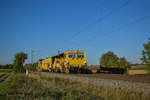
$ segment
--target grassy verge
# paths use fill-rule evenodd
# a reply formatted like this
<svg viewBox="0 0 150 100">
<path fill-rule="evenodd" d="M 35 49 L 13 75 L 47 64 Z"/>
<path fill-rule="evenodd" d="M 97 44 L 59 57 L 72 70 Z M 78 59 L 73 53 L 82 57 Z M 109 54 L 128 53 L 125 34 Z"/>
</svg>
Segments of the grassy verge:
<svg viewBox="0 0 150 100">
<path fill-rule="evenodd" d="M 6 73 L 2 73 L 4 74 L 0 75 L 0 84 L 2 84 L 2 82 L 6 80 L 9 76 L 11 74 Z"/>
<path fill-rule="evenodd" d="M 0 75 L 0 79 L 1 78 L 7 74 L 3 73 Z"/>
<path fill-rule="evenodd" d="M 12 82 L 10 83 L 13 83 L 6 86 L 10 86 L 6 94 L 6 98 L 4 99 L 19 100 L 62 100 L 150 100 L 149 96 L 146 94 L 141 93 L 133 92 L 126 90 L 127 89 L 122 90 L 118 88 L 111 88 L 100 86 L 102 87 L 92 85 L 87 83 L 83 83 L 71 80 L 59 78 L 57 77 L 48 76 L 37 74 L 31 74 L 28 76 L 27 76 L 24 74 L 18 74 L 15 76 L 15 80 L 13 80 L 11 79 Z"/>
<path fill-rule="evenodd" d="M 6 98 L 6 94 L 8 91 L 8 90 L 11 86 L 11 84 L 14 78 L 15 78 L 15 74 L 13 72 L 10 77 L 5 81 L 1 84 L 0 85 L 0 98 L 3 100 Z"/>
</svg>

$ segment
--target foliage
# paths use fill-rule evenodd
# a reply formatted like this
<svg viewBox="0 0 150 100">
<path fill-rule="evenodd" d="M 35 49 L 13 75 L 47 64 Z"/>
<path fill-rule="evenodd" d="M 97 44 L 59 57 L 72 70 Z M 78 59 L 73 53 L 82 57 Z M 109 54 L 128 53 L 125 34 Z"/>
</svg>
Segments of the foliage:
<svg viewBox="0 0 150 100">
<path fill-rule="evenodd" d="M 146 64 L 147 69 L 150 75 L 150 38 L 149 38 L 147 43 L 145 43 L 143 44 L 144 48 L 144 50 L 142 50 L 142 56 L 141 61 L 145 64 Z"/>
<path fill-rule="evenodd" d="M 119 58 L 116 54 L 113 53 L 115 52 L 110 51 L 108 52 L 103 54 L 100 59 L 100 66 L 102 67 L 115 68 L 120 68 L 127 69 L 130 65 L 130 63 L 125 59 L 127 58 L 123 57 Z"/>
<path fill-rule="evenodd" d="M 19 52 L 21 53 L 17 53 L 15 56 L 14 64 L 13 69 L 15 72 L 24 72 L 25 71 L 23 67 L 23 65 L 25 61 L 27 58 L 27 54 L 23 52 Z"/>
<path fill-rule="evenodd" d="M 111 51 L 108 52 L 102 55 L 102 57 L 100 59 L 100 65 L 103 67 L 109 67 L 113 68 L 117 66 L 118 62 L 118 59 L 120 59 L 116 56 L 118 55 L 116 55 Z"/>
<path fill-rule="evenodd" d="M 125 57 L 120 57 L 119 60 L 119 67 L 127 70 L 127 68 L 131 67 L 130 66 L 130 63 L 127 61 Z"/>
<path fill-rule="evenodd" d="M 26 64 L 25 67 L 26 68 L 31 71 L 36 71 L 37 69 L 37 63 L 32 63 L 34 64 Z"/>
</svg>

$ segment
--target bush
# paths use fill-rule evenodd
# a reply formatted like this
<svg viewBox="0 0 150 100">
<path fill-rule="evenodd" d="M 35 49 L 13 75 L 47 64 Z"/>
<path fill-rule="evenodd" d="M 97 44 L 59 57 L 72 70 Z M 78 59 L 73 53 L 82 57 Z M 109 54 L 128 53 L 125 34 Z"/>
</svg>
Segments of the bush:
<svg viewBox="0 0 150 100">
<path fill-rule="evenodd" d="M 25 68 L 24 70 L 23 65 L 25 61 L 27 58 L 27 54 L 23 53 L 25 52 L 21 52 L 15 55 L 14 65 L 13 68 L 14 72 L 25 72 Z"/>
<path fill-rule="evenodd" d="M 149 74 L 150 74 L 150 39 L 149 37 L 149 41 L 142 46 L 144 46 L 144 50 L 142 52 L 142 56 L 141 61 L 146 64 L 147 69 Z"/>
<path fill-rule="evenodd" d="M 37 63 L 33 63 L 35 64 L 26 64 L 24 67 L 28 69 L 30 71 L 36 71 L 37 69 Z"/>
<path fill-rule="evenodd" d="M 120 58 L 115 54 L 111 51 L 108 52 L 103 54 L 100 59 L 100 66 L 101 70 L 105 71 L 103 72 L 114 73 L 122 73 L 126 72 L 129 67 L 130 67 L 130 63 L 127 61 L 125 57 L 120 57 Z"/>
</svg>

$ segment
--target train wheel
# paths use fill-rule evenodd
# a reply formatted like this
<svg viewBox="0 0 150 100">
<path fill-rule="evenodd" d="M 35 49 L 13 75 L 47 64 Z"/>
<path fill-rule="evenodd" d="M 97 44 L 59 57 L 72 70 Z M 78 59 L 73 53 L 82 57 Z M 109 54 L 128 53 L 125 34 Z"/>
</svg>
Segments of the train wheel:
<svg viewBox="0 0 150 100">
<path fill-rule="evenodd" d="M 92 74 L 92 71 L 86 68 L 81 68 L 80 71 L 81 69 L 81 73 L 86 74 Z"/>
<path fill-rule="evenodd" d="M 69 73 L 69 69 L 67 69 L 66 68 L 65 73 Z"/>
<path fill-rule="evenodd" d="M 73 73 L 74 72 L 74 68 L 72 67 L 69 68 L 69 73 Z"/>
</svg>

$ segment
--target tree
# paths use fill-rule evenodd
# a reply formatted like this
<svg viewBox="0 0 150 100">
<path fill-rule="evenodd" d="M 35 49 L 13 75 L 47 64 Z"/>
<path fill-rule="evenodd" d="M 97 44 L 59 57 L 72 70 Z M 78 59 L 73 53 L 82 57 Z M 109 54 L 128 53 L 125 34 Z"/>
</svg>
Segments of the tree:
<svg viewBox="0 0 150 100">
<path fill-rule="evenodd" d="M 128 70 L 126 69 L 130 67 L 130 63 L 127 61 L 125 57 L 120 57 L 120 58 L 115 54 L 111 51 L 108 52 L 103 54 L 100 59 L 100 65 L 101 67 L 114 68 L 121 68 L 126 70 Z"/>
<path fill-rule="evenodd" d="M 149 75 L 150 73 L 150 38 L 149 38 L 147 43 L 145 43 L 143 44 L 144 48 L 144 50 L 142 50 L 142 56 L 141 60 L 145 65 L 146 63 L 146 68 L 147 68 Z"/>
<path fill-rule="evenodd" d="M 27 58 L 27 54 L 23 52 L 19 52 L 21 53 L 17 53 L 15 56 L 13 70 L 16 72 L 24 72 L 25 71 L 23 67 L 23 65 L 25 61 Z"/>
<path fill-rule="evenodd" d="M 116 55 L 111 51 L 110 51 L 106 53 L 101 56 L 100 61 L 100 66 L 103 67 L 115 68 L 118 67 L 118 62 L 119 58 L 116 56 L 118 55 Z"/>
<path fill-rule="evenodd" d="M 126 69 L 130 67 L 130 63 L 127 61 L 125 57 L 120 57 L 119 60 L 119 68 L 124 68 L 122 69 L 128 70 Z"/>
</svg>

